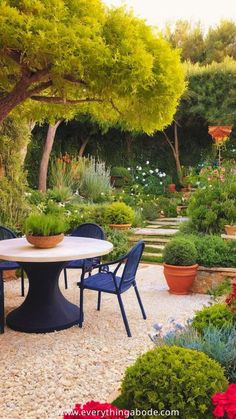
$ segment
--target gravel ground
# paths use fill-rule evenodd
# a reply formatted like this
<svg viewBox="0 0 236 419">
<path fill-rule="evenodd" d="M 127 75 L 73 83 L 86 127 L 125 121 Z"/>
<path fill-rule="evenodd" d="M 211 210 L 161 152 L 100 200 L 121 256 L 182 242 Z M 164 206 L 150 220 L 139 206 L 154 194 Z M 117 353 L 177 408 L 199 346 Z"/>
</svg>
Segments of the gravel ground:
<svg viewBox="0 0 236 419">
<path fill-rule="evenodd" d="M 169 320 L 173 316 L 178 322 L 183 323 L 198 309 L 208 302 L 208 296 L 203 295 L 177 296 L 169 294 L 164 280 L 161 266 L 142 265 L 138 273 L 138 284 L 148 318 L 145 322 L 142 318 L 133 289 L 124 294 L 124 303 L 133 337 L 128 339 L 123 325 L 116 297 L 111 295 L 104 295 L 102 299 L 101 312 L 96 312 L 96 293 L 91 291 L 85 292 L 85 321 L 82 330 L 76 326 L 63 331 L 45 334 L 29 334 L 16 332 L 6 327 L 4 335 L 0 335 L 1 345 L 1 362 L 0 366 L 1 386 L 0 408 L 1 418 L 8 419 L 18 418 L 31 419 L 53 419 L 62 417 L 62 412 L 71 408 L 75 403 L 84 402 L 91 399 L 106 401 L 111 393 L 117 389 L 127 366 L 133 363 L 137 356 L 153 346 L 147 333 L 152 332 L 152 327 L 155 322 L 161 322 L 168 330 Z M 5 298 L 6 312 L 10 311 L 22 303 L 20 295 L 20 280 L 6 283 L 5 288 Z M 72 271 L 69 275 L 69 289 L 64 291 L 64 285 L 61 279 L 61 288 L 66 297 L 73 303 L 78 304 L 79 293 L 76 284 L 79 274 Z"/>
</svg>

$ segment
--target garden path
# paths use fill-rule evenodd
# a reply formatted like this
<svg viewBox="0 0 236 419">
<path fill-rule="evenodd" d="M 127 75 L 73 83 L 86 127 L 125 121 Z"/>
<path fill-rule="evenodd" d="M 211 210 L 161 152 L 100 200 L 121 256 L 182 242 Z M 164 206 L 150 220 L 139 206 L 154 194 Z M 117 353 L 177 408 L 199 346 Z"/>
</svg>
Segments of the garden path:
<svg viewBox="0 0 236 419">
<path fill-rule="evenodd" d="M 143 321 L 134 293 L 132 289 L 124 294 L 124 303 L 133 337 L 129 339 L 126 335 L 119 310 L 118 304 L 113 295 L 103 295 L 100 313 L 96 311 L 96 293 L 89 291 L 85 291 L 85 318 L 84 327 L 80 329 L 76 326 L 63 331 L 46 334 L 33 334 L 19 333 L 7 328 L 4 334 L 0 335 L 1 355 L 0 375 L 3 384 L 0 403 L 1 417 L 5 419 L 23 418 L 28 419 L 53 419 L 62 417 L 62 411 L 69 409 L 77 402 L 85 402 L 91 399 L 106 401 L 114 390 L 118 388 L 126 367 L 134 362 L 137 356 L 145 351 L 153 345 L 148 335 L 153 330 L 152 325 L 157 322 L 163 324 L 165 330 L 169 330 L 169 319 L 173 317 L 180 323 L 185 322 L 198 309 L 208 302 L 209 297 L 205 295 L 174 296 L 168 293 L 163 274 L 163 266 L 142 264 L 138 272 L 138 283 L 148 319 Z M 5 294 L 6 312 L 10 311 L 22 302 L 20 295 L 20 280 L 7 282 L 5 286 Z M 78 304 L 79 294 L 76 284 L 78 280 L 78 272 L 69 271 L 69 290 L 64 289 L 63 277 L 61 280 L 61 290 L 71 302 Z"/>
</svg>

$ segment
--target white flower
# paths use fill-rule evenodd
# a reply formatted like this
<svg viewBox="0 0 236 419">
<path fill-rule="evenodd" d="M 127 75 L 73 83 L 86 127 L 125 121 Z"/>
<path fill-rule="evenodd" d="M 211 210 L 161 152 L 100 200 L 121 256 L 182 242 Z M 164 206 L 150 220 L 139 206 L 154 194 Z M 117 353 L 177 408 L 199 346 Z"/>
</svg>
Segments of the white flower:
<svg viewBox="0 0 236 419">
<path fill-rule="evenodd" d="M 158 173 L 160 171 L 157 169 L 155 169 L 155 172 Z"/>
<path fill-rule="evenodd" d="M 142 170 L 142 167 L 140 166 L 139 165 L 138 170 Z"/>
<path fill-rule="evenodd" d="M 146 175 L 144 171 L 142 174 L 144 177 Z"/>
<path fill-rule="evenodd" d="M 101 195 L 104 195 L 104 192 L 101 192 Z"/>
<path fill-rule="evenodd" d="M 164 182 L 160 182 L 160 185 L 164 184 L 162 183 Z"/>
<path fill-rule="evenodd" d="M 149 170 L 149 173 L 152 174 L 154 173 L 153 170 Z"/>
<path fill-rule="evenodd" d="M 143 182 L 145 182 L 145 179 L 142 179 Z"/>
<path fill-rule="evenodd" d="M 145 184 L 145 187 L 149 186 L 147 185 L 149 184 Z"/>
<path fill-rule="evenodd" d="M 149 161 L 146 161 L 146 164 L 149 165 Z"/>
<path fill-rule="evenodd" d="M 136 179 L 138 179 L 138 176 L 136 176 Z"/>
<path fill-rule="evenodd" d="M 129 167 L 126 169 L 129 171 L 132 169 Z"/>
</svg>

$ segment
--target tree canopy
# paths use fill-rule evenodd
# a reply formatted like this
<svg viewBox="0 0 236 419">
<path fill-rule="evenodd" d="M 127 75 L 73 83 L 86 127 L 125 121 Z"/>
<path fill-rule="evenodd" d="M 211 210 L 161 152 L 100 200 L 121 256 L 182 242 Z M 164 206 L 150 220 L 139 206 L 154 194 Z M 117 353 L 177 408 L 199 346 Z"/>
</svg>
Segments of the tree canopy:
<svg viewBox="0 0 236 419">
<path fill-rule="evenodd" d="M 236 23 L 229 20 L 223 20 L 215 27 L 210 27 L 207 33 L 204 33 L 201 23 L 193 24 L 185 20 L 179 20 L 175 23 L 174 27 L 168 24 L 164 31 L 165 38 L 170 42 L 172 46 L 181 50 L 181 57 L 183 61 L 189 61 L 193 63 L 209 64 L 213 62 L 222 62 L 228 56 L 236 60 Z"/>
<path fill-rule="evenodd" d="M 16 106 L 18 112 L 23 112 L 22 104 L 29 107 L 32 100 L 48 104 L 50 109 L 55 109 L 55 105 L 78 106 L 78 112 L 88 113 L 96 120 L 112 124 L 118 122 L 128 129 L 151 133 L 168 125 L 171 121 L 180 97 L 184 90 L 184 74 L 177 51 L 173 50 L 167 41 L 157 34 L 141 20 L 123 8 L 115 9 L 107 9 L 100 0 L 0 0 L 0 123 Z"/>
</svg>

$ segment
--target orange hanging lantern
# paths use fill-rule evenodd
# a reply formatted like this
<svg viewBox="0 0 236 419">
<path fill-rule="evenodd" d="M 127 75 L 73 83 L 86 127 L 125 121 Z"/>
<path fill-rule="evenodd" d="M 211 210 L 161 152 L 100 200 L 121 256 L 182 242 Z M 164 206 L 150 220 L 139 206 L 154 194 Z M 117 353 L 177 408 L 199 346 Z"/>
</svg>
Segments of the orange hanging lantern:
<svg viewBox="0 0 236 419">
<path fill-rule="evenodd" d="M 232 126 L 209 126 L 208 128 L 208 132 L 211 136 L 218 150 L 218 164 L 220 168 L 221 162 L 221 148 L 222 150 L 224 144 L 228 139 L 229 138 L 232 131 Z"/>
<path fill-rule="evenodd" d="M 211 136 L 213 140 L 214 142 L 215 140 L 216 145 L 221 146 L 229 137 L 232 131 L 232 126 L 209 126 L 208 128 L 208 132 Z"/>
</svg>

